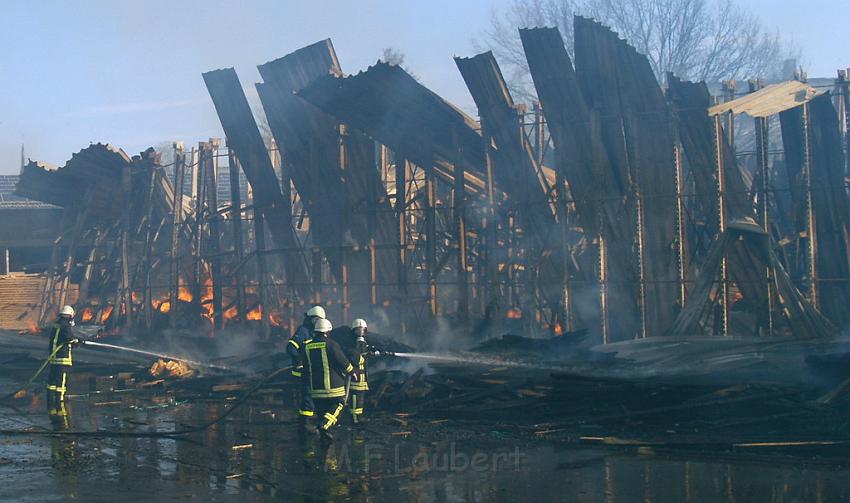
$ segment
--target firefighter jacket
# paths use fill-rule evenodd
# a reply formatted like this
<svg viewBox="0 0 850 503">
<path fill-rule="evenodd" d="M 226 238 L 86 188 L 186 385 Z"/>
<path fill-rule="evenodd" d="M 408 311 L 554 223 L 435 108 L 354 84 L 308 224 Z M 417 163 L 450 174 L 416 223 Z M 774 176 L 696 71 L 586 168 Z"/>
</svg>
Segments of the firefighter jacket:
<svg viewBox="0 0 850 503">
<path fill-rule="evenodd" d="M 338 337 L 345 352 L 350 362 L 354 364 L 357 370 L 359 377 L 358 382 L 351 382 L 350 387 L 351 391 L 368 391 L 368 385 L 366 363 L 366 359 L 368 355 L 368 345 L 364 339 L 359 339 L 355 333 L 349 326 L 340 327 L 340 333 Z M 332 333 L 332 337 L 337 337 L 336 328 Z"/>
<path fill-rule="evenodd" d="M 345 385 L 347 377 L 354 372 L 354 367 L 346 356 L 337 342 L 331 338 L 317 336 L 313 339 L 307 340 L 302 347 L 302 357 L 305 364 L 305 371 L 308 378 L 310 395 L 314 398 L 331 398 L 344 397 L 346 393 Z"/>
<path fill-rule="evenodd" d="M 307 340 L 312 339 L 312 323 L 310 318 L 305 318 L 304 322 L 300 325 L 296 331 L 288 341 L 286 349 L 288 355 L 291 357 L 293 366 L 292 375 L 296 377 L 301 377 L 304 363 L 302 356 L 303 346 Z"/>
<path fill-rule="evenodd" d="M 49 337 L 50 341 L 49 348 L 49 355 L 54 355 L 49 358 L 49 363 L 53 365 L 60 365 L 71 366 L 73 362 L 72 358 L 71 341 L 75 338 L 69 320 L 60 317 L 49 329 Z"/>
</svg>

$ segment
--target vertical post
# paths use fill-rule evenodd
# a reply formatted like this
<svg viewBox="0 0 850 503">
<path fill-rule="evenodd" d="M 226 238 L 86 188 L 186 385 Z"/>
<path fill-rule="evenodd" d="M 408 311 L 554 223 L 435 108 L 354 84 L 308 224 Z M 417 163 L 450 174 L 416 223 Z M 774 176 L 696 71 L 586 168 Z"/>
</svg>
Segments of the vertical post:
<svg viewBox="0 0 850 503">
<path fill-rule="evenodd" d="M 348 256 L 345 243 L 340 243 L 341 281 L 341 287 L 343 314 L 343 318 L 347 323 L 349 320 L 350 301 L 349 292 L 349 269 Z M 342 176 L 347 176 L 348 164 L 348 153 L 347 149 L 348 137 L 348 131 L 345 124 L 338 124 L 338 149 L 339 169 Z M 349 214 L 343 213 L 341 220 L 343 232 L 351 228 L 350 224 L 351 220 Z M 319 253 L 314 253 L 314 272 L 316 262 L 321 263 L 321 259 Z M 319 269 L 318 282 L 314 281 L 317 287 L 321 289 L 321 269 Z"/>
<path fill-rule="evenodd" d="M 839 114 L 839 125 L 844 142 L 845 148 L 845 177 L 850 176 L 850 79 L 850 68 L 843 70 L 838 70 L 838 83 L 840 88 L 838 112 Z"/>
<path fill-rule="evenodd" d="M 193 252 L 194 276 L 194 280 L 192 285 L 193 291 L 193 301 L 200 306 L 201 300 L 201 278 L 203 271 L 203 245 L 204 223 L 205 217 L 204 212 L 206 200 L 205 194 L 206 190 L 206 177 L 207 171 L 205 167 L 209 155 L 209 144 L 205 142 L 200 142 L 198 148 L 198 157 L 194 168 L 197 184 L 195 196 L 195 212 L 193 226 L 194 248 Z"/>
<path fill-rule="evenodd" d="M 150 329 L 152 322 L 152 302 L 151 272 L 153 265 L 153 249 L 152 238 L 153 227 L 151 222 L 153 215 L 153 197 L 159 174 L 157 166 L 152 163 L 148 166 L 150 170 L 149 177 L 149 184 L 146 202 L 145 229 L 145 278 L 144 291 L 142 296 L 143 300 L 144 324 L 145 328 Z"/>
<path fill-rule="evenodd" d="M 207 171 L 205 178 L 207 186 L 206 193 L 209 213 L 208 213 L 210 268 L 213 293 L 213 324 L 214 330 L 220 330 L 223 322 L 223 303 L 220 247 L 220 217 L 217 210 L 218 206 L 218 169 L 217 152 L 219 144 L 218 139 L 210 139 L 207 161 L 205 167 Z"/>
<path fill-rule="evenodd" d="M 535 124 L 534 130 L 535 134 L 534 138 L 535 142 L 535 150 L 537 154 L 537 158 L 536 160 L 538 165 L 542 165 L 545 155 L 545 149 L 546 145 L 545 140 L 544 129 L 545 117 L 543 112 L 541 103 L 539 101 L 535 101 L 533 105 Z"/>
<path fill-rule="evenodd" d="M 674 144 L 674 162 L 676 190 L 676 216 L 678 277 L 679 285 L 678 299 L 679 307 L 683 309 L 686 301 L 686 268 L 687 260 L 686 256 L 685 227 L 684 188 L 684 180 L 682 164 L 682 147 L 680 139 L 678 137 Z"/>
<path fill-rule="evenodd" d="M 724 188 L 725 189 L 724 175 L 723 146 L 723 135 L 720 117 L 719 115 L 715 115 L 714 119 L 715 139 L 716 182 L 717 190 L 718 212 L 718 235 L 725 232 L 726 217 Z M 726 257 L 724 256 L 721 261 L 720 279 L 721 283 L 720 288 L 722 335 L 728 335 L 728 274 Z"/>
<path fill-rule="evenodd" d="M 10 266 L 10 249 L 5 247 L 4 252 L 4 260 L 5 268 L 4 266 L 5 274 L 5 275 L 9 276 L 11 271 Z"/>
<path fill-rule="evenodd" d="M 264 216 L 262 211 L 255 206 L 253 212 L 253 217 L 257 264 L 257 291 L 262 313 L 262 330 L 261 335 L 263 339 L 269 339 L 270 335 L 270 330 L 269 313 L 267 303 L 267 277 L 265 237 Z"/>
<path fill-rule="evenodd" d="M 641 338 L 646 338 L 648 334 L 647 289 L 646 266 L 645 238 L 645 218 L 643 196 L 640 177 L 642 166 L 636 165 L 639 158 L 637 151 L 638 142 L 631 141 L 631 132 L 641 125 L 635 123 L 634 117 L 630 117 L 621 119 L 621 130 L 627 152 L 626 158 L 629 163 L 629 170 L 633 177 L 632 191 L 634 195 L 635 203 L 636 238 L 639 281 L 639 288 L 641 327 Z M 629 149 L 633 150 L 629 156 Z"/>
<path fill-rule="evenodd" d="M 377 211 L 379 203 L 379 193 L 370 188 L 368 196 L 367 225 L 369 236 L 370 280 L 370 304 L 374 306 L 378 305 L 378 276 L 377 253 L 377 243 L 376 239 L 377 229 Z M 386 146 L 380 145 L 380 156 L 382 179 L 386 169 Z"/>
<path fill-rule="evenodd" d="M 496 303 L 499 295 L 498 264 L 498 256 L 497 252 L 498 246 L 498 225 L 496 219 L 494 172 L 492 145 L 492 138 L 485 129 L 482 120 L 482 135 L 486 176 L 486 191 L 487 201 L 485 242 L 486 246 L 486 283 L 489 291 L 487 297 L 488 304 Z M 501 320 L 501 315 L 497 318 Z"/>
<path fill-rule="evenodd" d="M 132 186 L 131 167 L 128 165 L 123 168 L 122 175 L 122 184 L 124 199 L 127 203 L 123 206 L 121 244 L 121 267 L 122 271 L 121 282 L 121 302 L 117 303 L 115 309 L 119 309 L 122 301 L 126 312 L 124 320 L 125 325 L 128 329 L 132 326 L 133 314 L 133 305 L 130 281 L 130 256 L 130 237 L 131 215 L 129 202 L 132 196 Z M 116 314 L 121 314 L 119 310 Z"/>
<path fill-rule="evenodd" d="M 435 208 L 436 200 L 436 196 L 435 189 L 436 179 L 433 173 L 433 160 L 429 160 L 426 166 L 423 166 L 425 173 L 426 196 L 425 205 L 425 220 L 427 241 L 426 242 L 426 265 L 428 281 L 428 300 L 431 316 L 437 316 L 438 312 L 437 299 L 437 284 L 436 282 L 438 274 L 436 258 L 436 212 Z"/>
<path fill-rule="evenodd" d="M 759 195 L 759 218 L 763 228 L 767 235 L 771 235 L 770 217 L 769 213 L 770 193 L 769 164 L 768 155 L 769 135 L 767 118 L 757 117 L 754 121 L 757 172 L 760 178 L 759 183 L 761 189 Z M 767 303 L 766 309 L 767 335 L 773 335 L 773 314 L 772 271 L 771 264 L 766 264 L 765 277 L 767 285 L 766 293 Z M 754 92 L 761 88 L 761 80 L 749 80 L 749 91 Z"/>
<path fill-rule="evenodd" d="M 67 233 L 65 231 L 71 213 L 70 209 L 67 208 L 62 211 L 62 215 L 59 226 L 60 234 L 54 241 L 53 247 L 51 253 L 50 264 L 48 269 L 42 296 L 41 305 L 39 315 L 39 323 L 42 324 L 46 321 L 46 317 L 55 299 L 55 280 L 57 273 L 59 258 L 61 251 L 61 247 Z"/>
<path fill-rule="evenodd" d="M 574 330 L 574 320 L 572 306 L 569 259 L 569 229 L 567 220 L 568 216 L 568 184 L 560 169 L 556 173 L 556 178 L 558 218 L 560 226 L 562 253 L 562 266 L 563 270 L 562 287 L 562 306 L 561 321 L 564 325 L 561 332 Z M 559 162 L 558 166 L 564 166 L 564 162 Z M 556 155 L 560 156 L 564 154 L 556 152 Z"/>
<path fill-rule="evenodd" d="M 407 297 L 408 293 L 407 276 L 407 220 L 406 216 L 407 206 L 407 195 L 408 161 L 397 154 L 395 168 L 395 207 L 398 225 L 399 241 L 398 266 L 399 298 L 398 304 L 400 327 L 403 336 L 406 332 Z"/>
<path fill-rule="evenodd" d="M 230 178 L 231 210 L 230 214 L 232 223 L 232 231 L 234 247 L 234 263 L 240 264 L 244 254 L 242 224 L 242 209 L 240 179 L 240 172 L 237 157 L 234 149 L 228 146 L 228 166 Z M 235 273 L 237 319 L 243 317 L 245 312 L 244 285 L 244 279 L 245 277 L 242 266 Z"/>
<path fill-rule="evenodd" d="M 598 247 L 600 298 L 600 312 L 602 337 L 603 345 L 610 342 L 610 334 L 608 306 L 608 263 L 607 240 L 603 233 L 600 232 L 597 237 L 598 243 Z"/>
<path fill-rule="evenodd" d="M 169 301 L 169 324 L 173 329 L 177 324 L 177 318 L 180 269 L 179 265 L 180 259 L 180 229 L 183 218 L 183 190 L 185 170 L 185 159 L 183 142 L 173 142 L 174 160 L 174 182 L 172 226 Z"/>
<path fill-rule="evenodd" d="M 815 309 L 819 309 L 817 253 L 816 219 L 813 208 L 811 152 L 809 120 L 809 108 L 808 103 L 803 103 L 802 108 L 803 150 L 803 172 L 806 195 L 806 226 L 808 242 L 807 253 L 808 274 L 810 286 L 810 302 Z"/>
<path fill-rule="evenodd" d="M 462 163 L 463 151 L 459 141 L 457 131 L 453 130 L 454 156 L 454 171 L 453 210 L 458 253 L 457 260 L 458 300 L 457 313 L 465 323 L 468 319 L 469 310 L 466 237 L 466 224 L 465 207 L 466 203 L 465 180 L 465 171 Z"/>
</svg>

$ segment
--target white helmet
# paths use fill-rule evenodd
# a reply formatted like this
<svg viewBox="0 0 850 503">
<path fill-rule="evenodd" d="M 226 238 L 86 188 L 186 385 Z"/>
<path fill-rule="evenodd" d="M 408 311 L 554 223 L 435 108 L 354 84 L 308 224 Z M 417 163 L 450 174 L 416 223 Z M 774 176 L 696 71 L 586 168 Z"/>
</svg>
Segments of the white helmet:
<svg viewBox="0 0 850 503">
<path fill-rule="evenodd" d="M 61 308 L 59 315 L 63 315 L 72 318 L 75 316 L 75 310 L 70 305 L 66 305 Z"/>
<path fill-rule="evenodd" d="M 333 328 L 331 322 L 328 320 L 323 318 L 318 320 L 317 320 L 313 328 L 314 332 L 325 333 L 331 332 Z"/>
<path fill-rule="evenodd" d="M 314 316 L 322 319 L 326 319 L 326 314 L 324 308 L 317 305 L 312 307 L 307 311 L 306 315 L 312 317 Z"/>
<path fill-rule="evenodd" d="M 365 320 L 359 318 L 352 321 L 352 329 L 361 328 L 367 329 L 367 324 Z"/>
</svg>

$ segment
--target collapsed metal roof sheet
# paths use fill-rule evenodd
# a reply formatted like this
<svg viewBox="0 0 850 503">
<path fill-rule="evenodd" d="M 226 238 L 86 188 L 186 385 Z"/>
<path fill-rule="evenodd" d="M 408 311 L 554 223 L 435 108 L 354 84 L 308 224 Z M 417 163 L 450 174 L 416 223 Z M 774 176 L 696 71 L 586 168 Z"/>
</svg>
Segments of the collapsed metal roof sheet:
<svg viewBox="0 0 850 503">
<path fill-rule="evenodd" d="M 801 105 L 827 92 L 826 90 L 819 90 L 806 83 L 798 81 L 788 81 L 767 86 L 759 90 L 731 101 L 713 106 L 708 110 L 708 114 L 712 116 L 731 111 L 736 114 L 743 113 L 755 118 L 770 116 Z"/>
<path fill-rule="evenodd" d="M 479 172 L 484 156 L 483 144 L 476 121 L 415 80 L 400 67 L 379 61 L 367 70 L 348 77 L 327 76 L 317 79 L 296 93 L 319 108 L 364 132 L 420 165 L 441 160 L 454 163 L 458 146 L 462 151 L 462 161 L 467 169 Z"/>
</svg>

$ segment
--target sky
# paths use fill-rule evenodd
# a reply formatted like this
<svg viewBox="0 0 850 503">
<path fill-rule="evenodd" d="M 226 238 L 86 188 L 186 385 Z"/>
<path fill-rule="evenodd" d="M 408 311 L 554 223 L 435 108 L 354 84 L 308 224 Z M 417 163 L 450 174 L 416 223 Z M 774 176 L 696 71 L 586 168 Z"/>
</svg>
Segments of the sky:
<svg viewBox="0 0 850 503">
<path fill-rule="evenodd" d="M 475 40 L 481 40 L 493 12 L 504 10 L 511 0 L 299 0 L 237 1 L 85 0 L 73 1 L 5 0 L 0 6 L 0 127 L 0 174 L 18 173 L 22 143 L 27 157 L 59 166 L 91 142 L 107 142 L 124 149 L 130 155 L 171 140 L 184 140 L 187 146 L 223 134 L 200 73 L 223 67 L 235 67 L 251 103 L 258 103 L 253 86 L 260 78 L 255 66 L 322 39 L 331 37 L 344 72 L 355 73 L 375 63 L 386 47 L 395 47 L 405 54 L 405 64 L 432 90 L 475 116 L 475 108 L 451 57 L 475 55 Z M 743 6 L 759 14 L 767 28 L 783 30 L 801 48 L 809 76 L 833 76 L 837 68 L 850 66 L 850 55 L 845 51 L 842 0 L 737 0 Z"/>
</svg>

